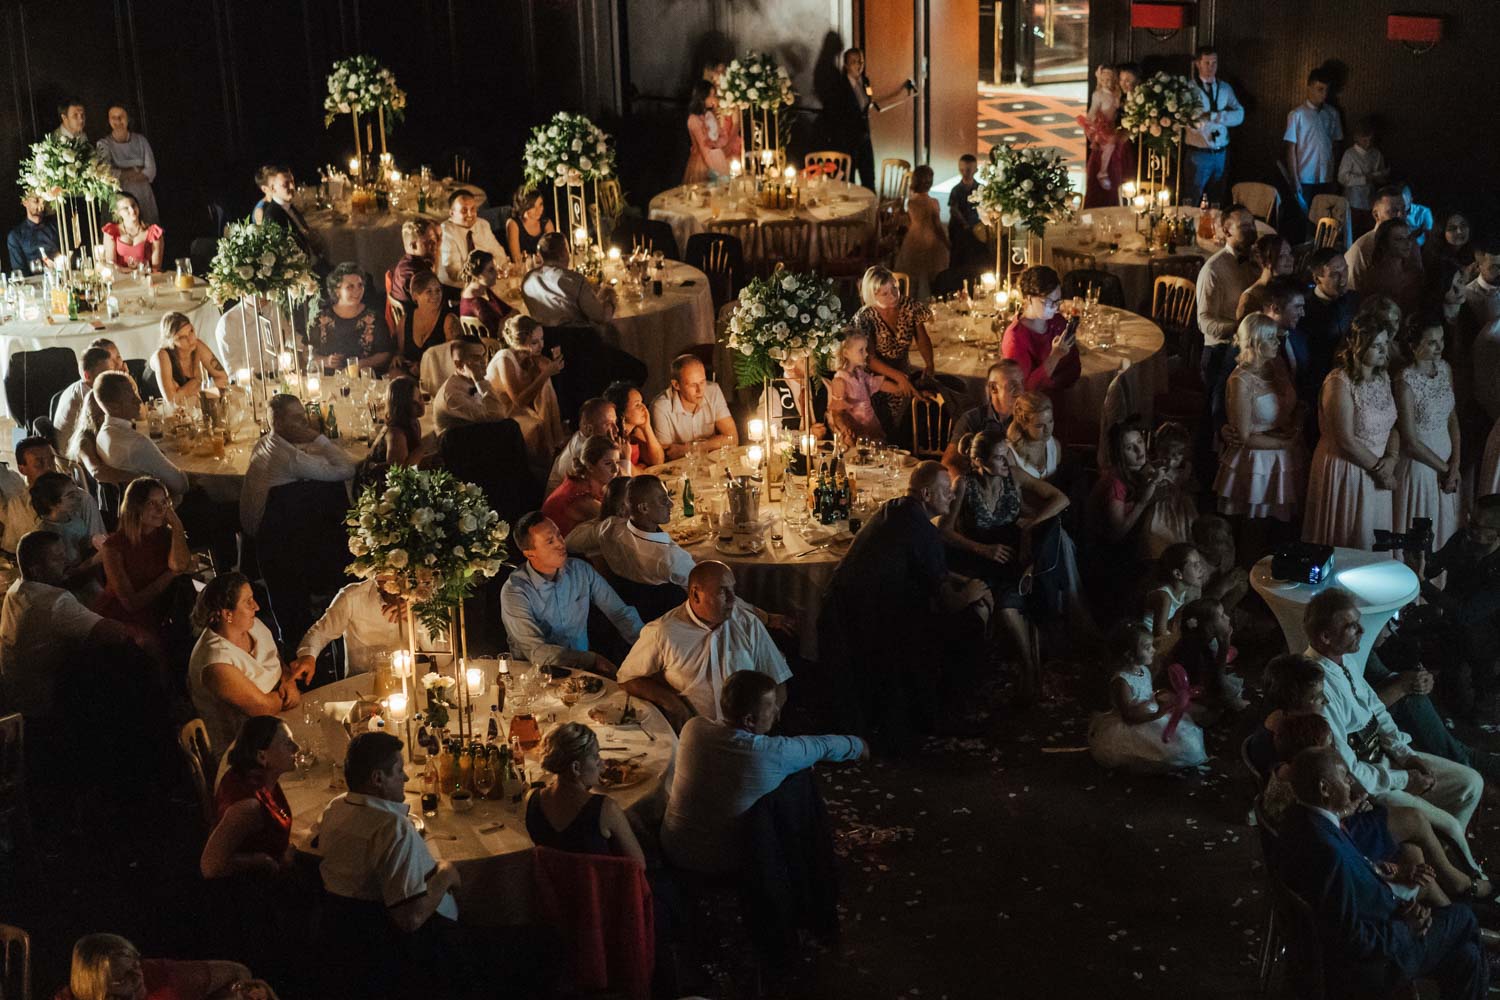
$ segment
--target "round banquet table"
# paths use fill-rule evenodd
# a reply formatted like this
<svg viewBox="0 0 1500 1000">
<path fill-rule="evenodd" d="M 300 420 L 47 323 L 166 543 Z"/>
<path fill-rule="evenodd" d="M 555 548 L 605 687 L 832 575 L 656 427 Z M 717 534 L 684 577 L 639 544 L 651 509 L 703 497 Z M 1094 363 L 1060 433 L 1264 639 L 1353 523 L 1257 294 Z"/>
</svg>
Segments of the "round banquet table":
<svg viewBox="0 0 1500 1000">
<path fill-rule="evenodd" d="M 503 926 L 526 922 L 531 913 L 531 841 L 524 827 L 524 802 L 477 799 L 470 813 L 456 814 L 446 793 L 435 817 L 424 817 L 424 837 L 434 858 L 454 863 L 462 879 L 457 901 L 464 922 Z M 607 791 L 639 824 L 654 825 L 662 815 L 677 738 L 657 708 L 639 699 L 631 699 L 641 723 L 615 727 L 590 721 L 588 711 L 625 703 L 625 693 L 615 682 L 606 679 L 603 695 L 569 708 L 549 694 L 539 695 L 532 710 L 544 734 L 556 722 L 577 721 L 593 726 L 605 758 L 639 758 L 641 778 L 628 786 Z M 292 842 L 302 852 L 317 854 L 312 842 L 326 805 L 345 790 L 341 774 L 335 776 L 334 764 L 341 764 L 349 738 L 341 720 L 356 697 L 372 694 L 373 674 L 359 674 L 305 693 L 303 700 L 311 703 L 316 721 L 309 725 L 300 709 L 286 714 L 286 721 L 299 745 L 313 748 L 318 760 L 308 774 L 290 773 L 281 782 L 293 815 Z M 423 767 L 407 761 L 406 800 L 414 816 L 421 816 L 420 798 Z M 469 664 L 486 667 L 493 677 L 494 662 L 475 658 Z M 493 704 L 493 688 L 478 704 Z M 541 773 L 533 757 L 528 767 L 534 775 Z M 405 741 L 404 725 L 391 730 Z M 512 662 L 512 671 L 524 670 L 528 664 Z M 476 711 L 476 729 L 485 725 Z"/>
<path fill-rule="evenodd" d="M 625 271 L 620 267 L 605 265 L 605 280 L 620 281 L 616 310 L 604 333 L 606 341 L 646 363 L 648 374 L 642 392 L 648 404 L 654 394 L 666 388 L 672 360 L 693 345 L 714 343 L 714 315 L 711 289 L 707 277 L 702 271 L 683 263 L 667 261 L 663 273 L 663 294 L 657 297 L 649 289 L 639 298 L 625 290 Z M 507 303 L 522 312 L 526 311 L 520 292 L 521 281 L 512 277 L 502 284 L 501 295 Z"/>
<path fill-rule="evenodd" d="M 54 347 L 68 347 L 80 358 L 92 339 L 103 337 L 113 340 L 123 357 L 129 359 L 150 358 L 160 343 L 160 320 L 166 313 L 176 311 L 187 315 L 199 336 L 217 352 L 213 337 L 220 310 L 208 296 L 206 282 L 200 278 L 195 280 L 195 289 L 185 296 L 174 287 L 175 276 L 159 274 L 153 276 L 154 302 L 148 301 L 147 285 L 125 276 L 113 285 L 113 294 L 120 302 L 121 316 L 108 320 L 103 310 L 72 322 L 61 316 L 29 321 L 12 320 L 0 326 L 0 381 L 8 371 L 16 353 Z M 10 417 L 7 401 L 0 392 L 0 417 Z M 31 279 L 29 283 L 36 284 L 40 293 L 40 279 Z"/>
<path fill-rule="evenodd" d="M 1137 217 L 1132 209 L 1124 207 L 1104 207 L 1082 210 L 1074 223 L 1062 223 L 1049 226 L 1043 242 L 1043 261 L 1051 266 L 1055 250 L 1094 255 L 1096 268 L 1111 272 L 1120 278 L 1127 306 L 1149 314 L 1151 290 L 1150 262 L 1170 255 L 1163 249 L 1148 254 L 1144 248 L 1144 238 L 1135 231 Z M 1188 254 L 1206 258 L 1224 246 L 1222 234 L 1217 232 L 1214 239 L 1200 239 L 1177 248 L 1176 255 Z M 1106 220 L 1120 227 L 1120 249 L 1112 254 L 1104 243 L 1096 242 L 1097 225 Z M 1201 212 L 1196 206 L 1177 209 L 1184 216 L 1196 220 Z M 1276 230 L 1257 219 L 1258 236 L 1272 234 Z"/>
<path fill-rule="evenodd" d="M 1130 412 L 1138 413 L 1150 424 L 1154 398 L 1168 388 L 1168 369 L 1162 329 L 1149 319 L 1126 310 L 1100 306 L 1100 313 L 1118 317 L 1119 331 L 1113 346 L 1104 350 L 1088 346 L 1088 333 L 1081 330 L 1079 348 L 1082 373 L 1078 381 L 1058 397 L 1059 419 L 1065 415 L 1071 426 L 1098 426 L 1104 414 L 1107 392 L 1112 381 L 1123 369 L 1130 392 Z M 989 366 L 1000 359 L 1000 335 L 992 332 L 993 314 L 958 313 L 951 302 L 933 303 L 934 318 L 928 325 L 938 371 L 964 379 L 970 403 L 976 404 L 985 400 L 985 380 Z M 912 364 L 922 364 L 914 350 L 911 356 Z"/>
<path fill-rule="evenodd" d="M 482 188 L 446 179 L 436 183 L 436 189 L 429 199 L 427 213 L 418 213 L 413 205 L 406 209 L 367 213 L 336 212 L 328 209 L 304 210 L 306 222 L 321 242 L 330 265 L 352 260 L 383 286 L 384 275 L 405 252 L 400 229 L 406 220 L 420 216 L 439 222 L 447 217 L 447 200 L 452 191 L 461 187 L 474 193 L 479 205 L 485 204 L 486 196 Z M 495 234 L 504 246 L 504 231 Z"/>
<path fill-rule="evenodd" d="M 649 218 L 666 222 L 672 227 L 680 253 L 685 253 L 688 240 L 692 235 L 704 231 L 709 222 L 718 217 L 753 218 L 761 223 L 799 219 L 811 222 L 813 230 L 809 244 L 809 265 L 816 266 L 821 258 L 816 229 L 823 221 L 860 219 L 873 229 L 876 222 L 877 201 L 875 193 L 868 188 L 839 181 L 830 181 L 808 186 L 802 206 L 795 211 L 767 209 L 748 201 L 730 198 L 727 187 L 708 185 L 681 185 L 659 193 L 651 200 L 648 210 Z"/>
</svg>

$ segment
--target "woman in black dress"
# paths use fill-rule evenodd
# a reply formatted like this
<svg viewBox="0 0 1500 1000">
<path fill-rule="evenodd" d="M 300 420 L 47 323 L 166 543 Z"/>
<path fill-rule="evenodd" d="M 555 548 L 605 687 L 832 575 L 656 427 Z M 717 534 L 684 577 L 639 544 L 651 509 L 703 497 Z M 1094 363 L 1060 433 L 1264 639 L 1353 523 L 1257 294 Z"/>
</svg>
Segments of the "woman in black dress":
<svg viewBox="0 0 1500 1000">
<path fill-rule="evenodd" d="M 554 223 L 546 217 L 544 200 L 539 190 L 522 184 L 513 197 L 511 217 L 506 221 L 507 246 L 511 261 L 515 266 L 525 269 L 525 257 L 537 255 L 540 236 L 554 231 Z"/>
<path fill-rule="evenodd" d="M 545 735 L 540 746 L 542 767 L 554 776 L 549 783 L 531 794 L 526 803 L 525 823 L 528 834 L 536 845 L 575 853 L 625 856 L 645 865 L 644 854 L 620 806 L 613 799 L 590 790 L 599 782 L 601 765 L 598 740 L 592 729 L 580 723 L 569 722 L 558 725 Z"/>
</svg>

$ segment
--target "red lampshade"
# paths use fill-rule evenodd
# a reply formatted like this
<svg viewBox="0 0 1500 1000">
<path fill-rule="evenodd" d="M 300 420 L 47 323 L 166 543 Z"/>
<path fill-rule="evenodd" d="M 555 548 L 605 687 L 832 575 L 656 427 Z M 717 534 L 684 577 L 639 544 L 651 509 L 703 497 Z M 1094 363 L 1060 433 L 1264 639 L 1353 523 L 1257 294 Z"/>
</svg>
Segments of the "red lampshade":
<svg viewBox="0 0 1500 1000">
<path fill-rule="evenodd" d="M 1436 16 L 1408 14 L 1390 14 L 1387 19 L 1387 40 L 1408 43 L 1431 45 L 1442 39 L 1442 19 Z"/>
<path fill-rule="evenodd" d="M 1160 2 L 1132 2 L 1131 7 L 1131 27 L 1150 30 L 1179 30 L 1189 26 L 1189 14 L 1188 5 L 1182 3 Z"/>
</svg>

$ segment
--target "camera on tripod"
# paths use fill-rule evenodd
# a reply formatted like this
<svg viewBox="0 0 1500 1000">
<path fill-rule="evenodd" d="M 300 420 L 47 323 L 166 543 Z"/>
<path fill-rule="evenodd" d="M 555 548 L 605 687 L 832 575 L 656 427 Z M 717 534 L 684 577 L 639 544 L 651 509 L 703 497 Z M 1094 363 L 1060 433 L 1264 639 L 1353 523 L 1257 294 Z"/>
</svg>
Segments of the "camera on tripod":
<svg viewBox="0 0 1500 1000">
<path fill-rule="evenodd" d="M 1398 551 L 1403 552 L 1420 552 L 1430 554 L 1433 541 L 1432 522 L 1431 518 L 1414 518 L 1408 531 L 1403 534 L 1375 528 L 1374 535 L 1375 539 L 1372 549 L 1376 552 Z"/>
</svg>

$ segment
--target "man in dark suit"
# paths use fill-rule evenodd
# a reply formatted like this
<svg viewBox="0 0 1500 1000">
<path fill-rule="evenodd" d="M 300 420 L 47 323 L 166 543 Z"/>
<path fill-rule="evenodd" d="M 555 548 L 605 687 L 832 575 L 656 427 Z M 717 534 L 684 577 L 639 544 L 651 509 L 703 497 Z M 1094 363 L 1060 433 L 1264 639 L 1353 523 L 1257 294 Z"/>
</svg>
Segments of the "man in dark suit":
<svg viewBox="0 0 1500 1000">
<path fill-rule="evenodd" d="M 283 167 L 268 168 L 267 175 L 271 196 L 263 208 L 263 222 L 273 222 L 291 231 L 295 240 L 311 259 L 313 271 L 321 278 L 325 278 L 331 271 L 332 265 L 323 256 L 318 238 L 314 235 L 305 219 L 294 203 L 297 187 L 291 168 Z"/>
<path fill-rule="evenodd" d="M 863 50 L 851 47 L 843 53 L 844 74 L 837 85 L 830 84 L 824 97 L 823 122 L 830 145 L 852 156 L 851 175 L 844 179 L 854 184 L 856 174 L 860 184 L 873 190 L 877 187 L 874 157 L 870 131 L 869 115 L 872 109 L 877 112 L 904 93 L 916 93 L 915 85 L 909 80 L 887 93 L 876 97 L 865 73 L 865 60 Z"/>
<path fill-rule="evenodd" d="M 1292 761 L 1290 780 L 1298 801 L 1284 816 L 1277 843 L 1275 864 L 1284 883 L 1311 906 L 1323 953 L 1324 978 L 1329 999 L 1384 996 L 1404 980 L 1431 979 L 1438 983 L 1443 1000 L 1479 1000 L 1487 995 L 1489 971 L 1473 912 L 1461 905 L 1429 908 L 1414 901 L 1399 901 L 1345 832 L 1340 822 L 1357 809 L 1359 797 L 1348 771 L 1335 751 L 1324 748 L 1304 751 Z"/>
</svg>

